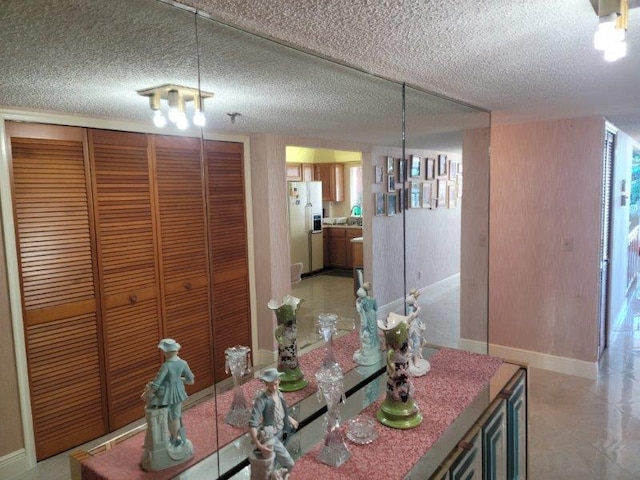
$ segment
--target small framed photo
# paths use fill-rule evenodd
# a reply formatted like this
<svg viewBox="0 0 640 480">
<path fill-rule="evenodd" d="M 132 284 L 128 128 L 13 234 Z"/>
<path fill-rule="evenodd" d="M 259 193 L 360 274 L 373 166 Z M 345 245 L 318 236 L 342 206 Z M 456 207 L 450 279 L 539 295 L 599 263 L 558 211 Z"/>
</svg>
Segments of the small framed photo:
<svg viewBox="0 0 640 480">
<path fill-rule="evenodd" d="M 416 155 L 411 155 L 410 158 L 410 176 L 414 178 L 419 177 L 420 177 L 421 169 L 421 157 Z"/>
<path fill-rule="evenodd" d="M 462 196 L 463 179 L 463 175 L 458 173 L 456 181 L 457 185 L 457 194 L 458 198 L 461 198 Z"/>
<path fill-rule="evenodd" d="M 409 196 L 410 196 L 410 200 L 409 204 L 410 208 L 421 208 L 421 204 L 422 184 L 418 182 L 411 182 L 411 188 Z"/>
<path fill-rule="evenodd" d="M 383 167 L 378 165 L 376 165 L 375 168 L 375 183 L 378 184 L 382 184 L 383 182 Z"/>
<path fill-rule="evenodd" d="M 437 172 L 438 176 L 442 176 L 447 174 L 447 156 L 444 154 L 440 154 L 437 156 L 438 162 L 438 170 Z"/>
<path fill-rule="evenodd" d="M 456 180 L 458 163 L 454 161 L 449 161 L 449 166 L 448 177 L 450 181 L 454 181 Z"/>
<path fill-rule="evenodd" d="M 385 194 L 383 193 L 374 193 L 374 201 L 375 215 L 377 216 L 381 216 L 386 214 L 386 203 Z"/>
<path fill-rule="evenodd" d="M 428 182 L 423 182 L 422 187 L 422 208 L 426 208 L 430 209 L 433 208 L 433 204 L 434 182 L 432 181 L 426 181 Z"/>
<path fill-rule="evenodd" d="M 404 183 L 406 176 L 406 162 L 403 158 L 398 158 L 397 161 L 398 168 L 397 171 L 397 181 L 400 183 Z"/>
<path fill-rule="evenodd" d="M 435 179 L 435 164 L 436 160 L 432 158 L 426 158 L 425 163 L 425 177 L 427 180 L 431 180 Z"/>
<path fill-rule="evenodd" d="M 457 200 L 456 187 L 455 183 L 451 182 L 447 185 L 447 208 L 451 209 L 456 208 L 457 204 Z"/>
<path fill-rule="evenodd" d="M 397 202 L 397 213 L 400 213 L 407 208 L 406 196 L 404 194 L 404 189 L 400 189 L 398 193 Z"/>
<path fill-rule="evenodd" d="M 389 174 L 391 175 L 387 175 L 387 191 L 390 192 L 395 192 L 395 178 L 393 174 Z"/>
<path fill-rule="evenodd" d="M 447 191 L 446 192 L 447 186 L 447 181 L 444 179 L 438 179 L 437 182 L 437 187 L 436 198 L 438 202 L 437 206 L 439 207 L 444 205 L 446 199 Z"/>
<path fill-rule="evenodd" d="M 394 158 L 391 156 L 387 156 L 386 159 L 387 174 L 393 175 L 394 173 Z"/>
<path fill-rule="evenodd" d="M 397 194 L 395 193 L 387 193 L 385 194 L 386 198 L 386 212 L 387 216 L 392 216 L 396 214 L 397 208 Z"/>
</svg>

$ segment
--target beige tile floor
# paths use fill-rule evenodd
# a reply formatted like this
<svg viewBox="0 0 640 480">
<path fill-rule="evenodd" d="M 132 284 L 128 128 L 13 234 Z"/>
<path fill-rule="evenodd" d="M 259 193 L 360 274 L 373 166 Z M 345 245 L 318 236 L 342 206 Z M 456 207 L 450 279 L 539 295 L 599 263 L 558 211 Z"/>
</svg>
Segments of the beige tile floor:
<svg viewBox="0 0 640 480">
<path fill-rule="evenodd" d="M 640 292 L 636 292 L 630 299 L 628 312 L 624 320 L 612 327 L 610 344 L 602 359 L 598 379 L 593 380 L 531 368 L 529 411 L 529 444 L 530 479 L 537 480 L 606 480 L 621 480 L 640 479 Z M 316 339 L 315 323 L 318 314 L 324 312 L 335 313 L 342 317 L 341 329 L 357 328 L 352 278 L 322 275 L 307 278 L 291 290 L 293 294 L 305 299 L 299 312 L 300 330 L 309 343 Z M 454 343 L 457 332 L 458 289 L 444 293 L 428 310 L 423 304 L 423 311 L 430 311 L 437 320 L 429 330 L 436 327 L 440 332 L 432 332 L 440 345 Z M 37 467 L 14 480 L 66 480 L 70 478 L 67 452 L 39 463 Z M 104 437 L 84 446 L 89 448 L 104 441 Z"/>
</svg>

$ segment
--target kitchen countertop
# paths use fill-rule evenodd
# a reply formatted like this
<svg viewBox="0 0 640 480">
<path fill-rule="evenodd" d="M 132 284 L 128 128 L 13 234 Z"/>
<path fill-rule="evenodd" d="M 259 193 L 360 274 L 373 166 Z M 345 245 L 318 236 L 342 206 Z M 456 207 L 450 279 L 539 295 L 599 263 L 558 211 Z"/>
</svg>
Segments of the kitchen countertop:
<svg viewBox="0 0 640 480">
<path fill-rule="evenodd" d="M 327 228 L 352 229 L 362 229 L 362 226 L 358 225 L 335 224 L 325 224 L 324 223 L 323 228 Z"/>
</svg>

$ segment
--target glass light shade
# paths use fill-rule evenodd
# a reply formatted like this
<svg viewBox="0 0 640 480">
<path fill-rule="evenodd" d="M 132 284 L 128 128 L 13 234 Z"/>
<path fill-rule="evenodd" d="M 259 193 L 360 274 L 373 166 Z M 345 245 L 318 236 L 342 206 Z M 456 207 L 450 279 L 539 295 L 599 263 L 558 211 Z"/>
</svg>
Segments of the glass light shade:
<svg viewBox="0 0 640 480">
<path fill-rule="evenodd" d="M 610 62 L 615 61 L 625 56 L 627 52 L 627 46 L 626 42 L 618 42 L 608 46 L 604 53 L 604 59 Z"/>
<path fill-rule="evenodd" d="M 206 122 L 205 117 L 202 111 L 198 110 L 196 110 L 194 115 L 193 118 L 193 124 L 196 126 L 200 127 L 204 127 Z"/>
<path fill-rule="evenodd" d="M 182 130 L 186 130 L 188 127 L 188 121 L 184 112 L 182 112 L 178 114 L 178 116 L 176 122 L 175 122 L 178 129 Z"/>
<path fill-rule="evenodd" d="M 166 126 L 167 122 L 166 118 L 165 117 L 160 110 L 155 110 L 154 113 L 153 121 L 155 126 L 159 128 L 162 128 Z"/>
</svg>

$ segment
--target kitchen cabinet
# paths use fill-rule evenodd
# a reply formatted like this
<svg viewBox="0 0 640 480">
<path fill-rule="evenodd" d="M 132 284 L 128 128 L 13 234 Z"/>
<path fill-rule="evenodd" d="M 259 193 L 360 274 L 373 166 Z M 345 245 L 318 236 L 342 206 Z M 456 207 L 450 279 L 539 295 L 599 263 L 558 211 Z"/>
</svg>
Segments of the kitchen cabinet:
<svg viewBox="0 0 640 480">
<path fill-rule="evenodd" d="M 286 163 L 286 177 L 287 181 L 302 181 L 306 182 L 315 180 L 314 173 L 314 164 Z"/>
<path fill-rule="evenodd" d="M 346 229 L 340 228 L 329 228 L 329 266 L 334 267 L 347 268 L 346 240 Z"/>
<path fill-rule="evenodd" d="M 325 262 L 325 267 L 347 268 L 350 269 L 354 267 L 354 257 L 352 251 L 352 246 L 351 239 L 362 236 L 362 228 L 324 227 L 323 233 Z"/>
<path fill-rule="evenodd" d="M 321 181 L 323 185 L 323 201 L 344 201 L 344 164 L 332 163 L 334 164 L 314 164 L 314 181 Z"/>
</svg>

